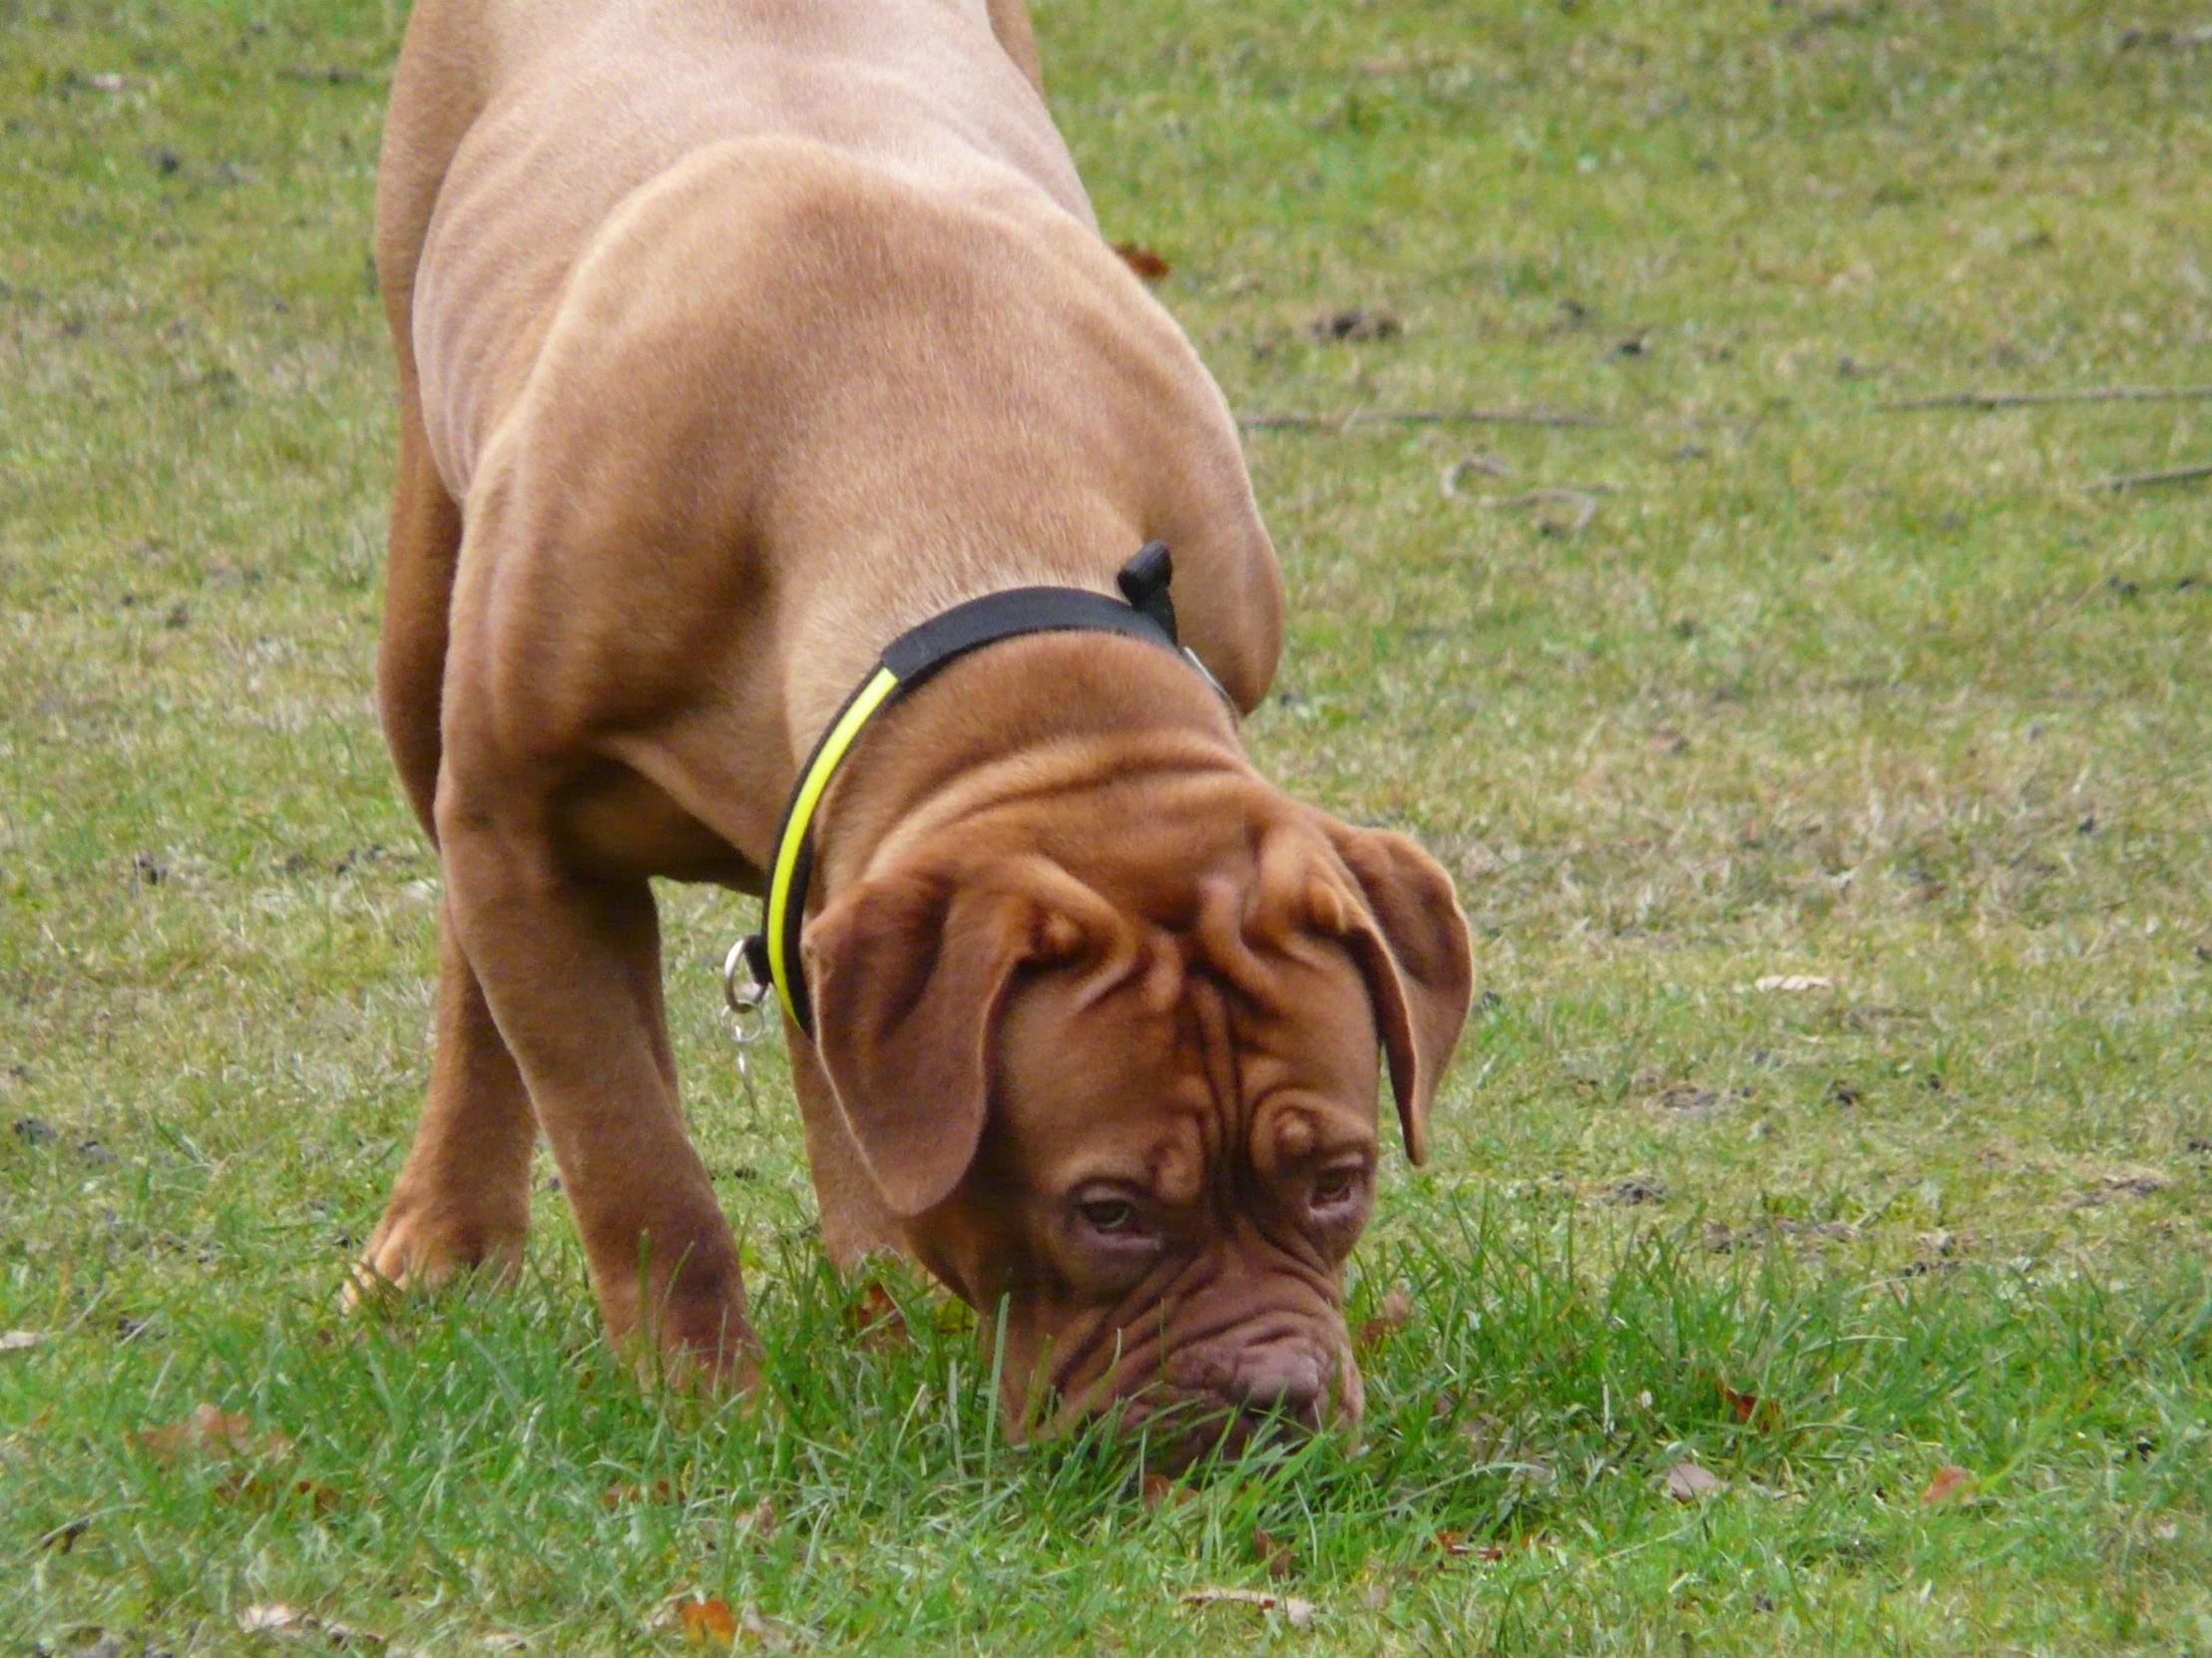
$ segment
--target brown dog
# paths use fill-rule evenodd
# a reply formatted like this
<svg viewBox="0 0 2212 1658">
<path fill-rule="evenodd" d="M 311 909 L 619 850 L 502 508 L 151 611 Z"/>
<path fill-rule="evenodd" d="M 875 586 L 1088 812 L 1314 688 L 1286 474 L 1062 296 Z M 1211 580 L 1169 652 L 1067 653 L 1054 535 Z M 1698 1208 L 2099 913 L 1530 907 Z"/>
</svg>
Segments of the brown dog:
<svg viewBox="0 0 2212 1658">
<path fill-rule="evenodd" d="M 649 876 L 760 890 L 803 757 L 893 636 L 976 597 L 1034 585 L 1113 594 L 1115 569 L 1149 537 L 1173 546 L 1181 636 L 1241 710 L 1262 698 L 1278 656 L 1281 587 L 1224 402 L 1177 328 L 1106 248 L 1046 109 L 1020 0 L 418 0 L 400 59 L 382 162 L 377 256 L 399 363 L 402 437 L 378 687 L 387 741 L 445 871 L 435 1063 L 418 1136 L 361 1268 L 361 1283 L 430 1281 L 462 1264 L 512 1265 L 524 1242 L 535 1131 L 551 1139 L 608 1325 L 727 1376 L 746 1367 L 751 1340 L 732 1238 L 679 1117 Z M 1370 1209 L 1380 1046 L 1412 1157 L 1471 995 L 1468 937 L 1445 874 L 1408 839 L 1348 828 L 1290 801 L 1251 771 L 1222 697 L 1188 662 L 1139 638 L 1053 630 L 969 653 L 867 725 L 821 801 L 802 955 L 818 1039 L 787 1026 L 826 1245 L 841 1264 L 879 1246 L 909 1250 L 972 1305 L 1004 1311 L 1010 1421 L 1186 1403 L 1314 1423 L 1361 1400 L 1340 1312 L 1341 1266 Z"/>
</svg>

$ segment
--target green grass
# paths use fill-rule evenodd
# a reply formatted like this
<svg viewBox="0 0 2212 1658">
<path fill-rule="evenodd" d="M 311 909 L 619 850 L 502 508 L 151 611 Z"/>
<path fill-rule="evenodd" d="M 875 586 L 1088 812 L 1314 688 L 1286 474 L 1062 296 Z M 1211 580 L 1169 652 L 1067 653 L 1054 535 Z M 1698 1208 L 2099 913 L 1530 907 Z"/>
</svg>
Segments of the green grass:
<svg viewBox="0 0 2212 1658">
<path fill-rule="evenodd" d="M 391 425 L 388 360 L 366 262 L 375 140 L 401 8 L 0 1 L 0 1327 L 46 1338 L 0 1363 L 0 1649 L 247 1651 L 237 1613 L 276 1600 L 440 1654 L 516 1634 L 560 1654 L 681 1646 L 655 1614 L 685 1590 L 754 1606 L 788 1638 L 846 1651 L 2212 1652 L 2212 545 L 2204 486 L 2096 492 L 2095 478 L 2212 459 L 2212 401 L 1897 413 L 1879 405 L 1946 389 L 2212 384 L 2212 55 L 2175 4 L 1446 4 L 1048 0 L 1038 14 L 1055 105 L 1108 227 L 1175 265 L 1160 291 L 1246 413 L 1551 404 L 1608 425 L 1254 430 L 1246 448 L 1293 600 L 1280 691 L 1249 729 L 1270 773 L 1339 813 L 1416 832 L 1459 873 L 1487 994 L 1439 1109 L 1433 1166 L 1393 1170 L 1355 1278 L 1356 1318 L 1407 1285 L 1414 1316 L 1370 1352 L 1366 1434 L 1201 1479 L 1191 1500 L 1144 1505 L 1128 1460 L 1090 1446 L 1012 1452 L 990 1432 L 987 1339 L 918 1280 L 894 1282 L 912 1339 L 863 1338 L 814 1245 L 795 1114 L 777 1055 L 742 1089 L 717 1029 L 712 965 L 750 906 L 667 890 L 669 993 L 693 1125 L 746 1245 L 772 1389 L 756 1413 L 644 1396 L 602 1348 L 565 1215 L 546 1198 L 525 1283 L 343 1321 L 332 1299 L 401 1156 L 425 1074 L 435 868 L 397 800 L 367 702 Z M 208 1402 L 250 1419 L 251 1449 L 170 1454 L 140 1439 Z M 1180 1606 L 1205 1585 L 1276 1586 L 1317 1604 L 1310 1632 L 1244 1606 Z M 1580 535 L 1548 534 L 1526 491 L 1568 487 L 1598 502 Z M 1395 338 L 1321 342 L 1309 321 L 1349 305 L 1399 317 Z M 1663 1481 L 1687 1459 L 1730 1486 L 1686 1504 Z M 1921 1501 L 1943 1464 L 1973 1471 L 1971 1494 Z M 1290 1548 L 1288 1581 L 1270 1579 L 1254 1530 Z M 1832 992 L 1757 991 L 1783 973 L 1830 978 Z"/>
</svg>

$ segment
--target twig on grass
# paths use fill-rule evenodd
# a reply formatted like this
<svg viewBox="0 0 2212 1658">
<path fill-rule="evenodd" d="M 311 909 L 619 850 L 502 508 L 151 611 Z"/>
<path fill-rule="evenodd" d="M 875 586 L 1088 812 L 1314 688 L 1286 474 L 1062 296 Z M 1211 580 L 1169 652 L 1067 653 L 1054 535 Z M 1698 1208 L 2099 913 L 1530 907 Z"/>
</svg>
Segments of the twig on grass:
<svg viewBox="0 0 2212 1658">
<path fill-rule="evenodd" d="M 2093 480 L 2087 487 L 2093 490 L 2123 491 L 2130 489 L 2186 482 L 2212 477 L 2212 463 L 2201 463 L 2176 468 L 2109 476 Z"/>
<path fill-rule="evenodd" d="M 1573 515 L 1570 521 L 1540 516 L 1538 527 L 1542 535 L 1568 538 L 1581 534 L 1595 518 L 1599 504 L 1594 491 L 1607 490 L 1608 486 L 1596 485 L 1585 488 L 1536 488 L 1511 497 L 1476 497 L 1477 504 L 1489 508 L 1508 509 L 1555 504 L 1569 508 Z M 1456 489 L 1451 494 L 1456 498 Z"/>
<path fill-rule="evenodd" d="M 1612 424 L 1602 417 L 1575 411 L 1533 407 L 1405 410 L 1359 409 L 1330 414 L 1299 412 L 1245 414 L 1237 417 L 1239 425 L 1248 430 L 1324 430 L 1335 434 L 1356 426 L 1389 424 L 1408 425 L 1513 424 L 1548 427 L 1599 427 Z"/>
<path fill-rule="evenodd" d="M 1461 482 L 1471 471 L 1502 478 L 1511 475 L 1512 468 L 1503 458 L 1485 453 L 1459 458 L 1444 468 L 1440 478 L 1442 493 L 1448 499 L 1457 499 Z"/>
<path fill-rule="evenodd" d="M 2039 392 L 1991 392 L 1968 390 L 1875 404 L 1876 412 L 1911 412 L 1953 408 L 1993 409 L 2036 405 L 2124 401 L 2171 401 L 2212 399 L 2212 386 L 2176 387 L 2108 386 Z"/>
<path fill-rule="evenodd" d="M 2186 49 L 2212 45 L 2212 26 L 2181 29 L 2138 27 L 2123 29 L 2117 43 L 2120 50 L 2147 48 Z"/>
</svg>

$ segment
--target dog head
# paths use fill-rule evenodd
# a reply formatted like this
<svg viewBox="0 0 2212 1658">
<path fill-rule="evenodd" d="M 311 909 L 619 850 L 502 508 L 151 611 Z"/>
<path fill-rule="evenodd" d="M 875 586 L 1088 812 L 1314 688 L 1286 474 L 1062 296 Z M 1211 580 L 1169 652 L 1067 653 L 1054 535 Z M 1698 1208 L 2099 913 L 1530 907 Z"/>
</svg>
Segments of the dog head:
<svg viewBox="0 0 2212 1658">
<path fill-rule="evenodd" d="M 1370 1213 L 1378 1162 L 1378 1050 L 1388 1070 L 1408 1157 L 1424 1159 L 1430 1103 L 1471 1002 L 1468 932 L 1444 871 L 1408 838 L 1340 825 L 1243 774 L 1122 781 L 1016 805 L 916 844 L 826 907 L 804 938 L 824 1066 L 850 1134 L 922 1262 L 1005 1333 L 1004 1409 L 1017 1434 L 1108 1413 L 1125 1429 L 1151 1422 L 1175 1461 L 1270 1423 L 1309 1429 L 1360 1416 L 1362 1391 L 1342 1316 L 1342 1268 Z"/>
</svg>

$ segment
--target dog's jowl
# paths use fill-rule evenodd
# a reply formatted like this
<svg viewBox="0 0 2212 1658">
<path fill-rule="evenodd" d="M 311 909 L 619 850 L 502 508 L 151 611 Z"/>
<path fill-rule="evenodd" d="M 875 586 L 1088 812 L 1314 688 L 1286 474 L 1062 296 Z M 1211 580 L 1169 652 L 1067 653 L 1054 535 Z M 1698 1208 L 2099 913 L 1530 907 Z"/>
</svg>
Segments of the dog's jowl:
<svg viewBox="0 0 2212 1658">
<path fill-rule="evenodd" d="M 445 872 L 435 1061 L 419 1131 L 356 1283 L 431 1281 L 461 1265 L 511 1266 L 523 1246 L 535 1135 L 551 1141 L 609 1328 L 705 1381 L 743 1381 L 753 1349 L 734 1243 L 680 1119 L 649 877 L 714 882 L 769 899 L 765 957 L 782 1005 L 826 1244 L 839 1262 L 904 1249 L 1006 1330 L 1006 1416 L 1019 1434 L 1109 1411 L 1123 1424 L 1307 1425 L 1358 1414 L 1361 1392 L 1340 1312 L 1342 1268 L 1372 1203 L 1382 1069 L 1412 1158 L 1471 996 L 1469 939 L 1445 873 L 1409 839 L 1345 826 L 1273 789 L 1244 759 L 1236 719 L 1266 692 L 1280 646 L 1281 584 L 1223 399 L 1176 326 L 1106 246 L 1047 111 L 1022 0 L 417 0 L 396 79 L 381 168 L 377 256 L 398 360 L 402 435 L 377 689 L 390 749 Z"/>
</svg>

